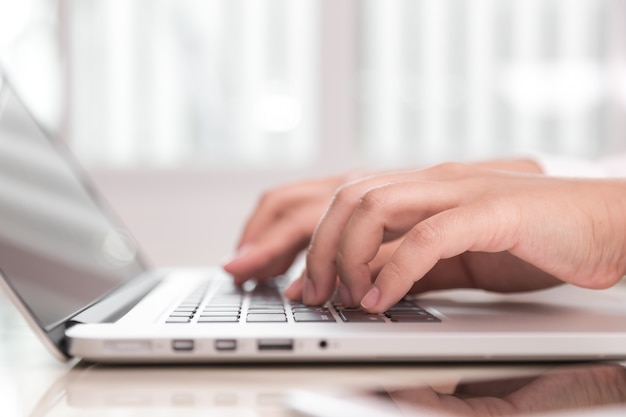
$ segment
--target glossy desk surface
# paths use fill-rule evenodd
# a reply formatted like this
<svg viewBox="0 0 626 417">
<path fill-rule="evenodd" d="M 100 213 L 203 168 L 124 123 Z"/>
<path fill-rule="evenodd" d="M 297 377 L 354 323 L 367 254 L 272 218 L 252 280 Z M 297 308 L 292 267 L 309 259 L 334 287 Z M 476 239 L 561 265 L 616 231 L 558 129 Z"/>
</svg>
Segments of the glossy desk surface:
<svg viewBox="0 0 626 417">
<path fill-rule="evenodd" d="M 178 416 L 290 416 L 295 415 L 285 407 L 285 401 L 291 390 L 378 389 L 422 386 L 426 383 L 445 391 L 456 385 L 458 381 L 487 378 L 503 378 L 513 375 L 526 375 L 552 368 L 551 364 L 420 364 L 287 365 L 221 366 L 134 366 L 118 367 L 59 362 L 50 355 L 6 299 L 0 294 L 0 415 L 4 417 L 23 416 Z"/>
</svg>

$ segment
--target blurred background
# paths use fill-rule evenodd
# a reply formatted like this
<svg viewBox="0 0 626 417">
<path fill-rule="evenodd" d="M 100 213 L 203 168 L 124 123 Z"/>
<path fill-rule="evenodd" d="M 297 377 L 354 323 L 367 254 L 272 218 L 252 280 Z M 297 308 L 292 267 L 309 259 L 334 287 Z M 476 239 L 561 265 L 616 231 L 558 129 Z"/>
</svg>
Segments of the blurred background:
<svg viewBox="0 0 626 417">
<path fill-rule="evenodd" d="M 626 151 L 626 0 L 341 0 L 0 0 L 0 60 L 30 107 L 48 130 L 66 141 L 157 265 L 217 263 L 231 252 L 243 222 L 262 190 L 289 181 L 359 168 L 415 167 L 447 160 L 468 160 L 549 153 L 589 158 Z"/>
</svg>

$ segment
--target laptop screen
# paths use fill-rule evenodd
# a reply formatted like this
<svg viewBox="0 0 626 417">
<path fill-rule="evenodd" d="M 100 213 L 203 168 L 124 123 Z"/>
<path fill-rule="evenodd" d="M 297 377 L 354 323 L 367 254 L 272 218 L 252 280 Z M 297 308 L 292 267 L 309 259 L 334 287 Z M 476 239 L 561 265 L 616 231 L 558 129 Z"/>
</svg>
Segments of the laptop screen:
<svg viewBox="0 0 626 417">
<path fill-rule="evenodd" d="M 68 154 L 41 129 L 10 86 L 0 77 L 0 271 L 44 329 L 48 330 L 87 306 L 145 269 L 140 260 L 136 246 L 130 236 L 103 208 L 86 185 L 74 161 L 69 159 Z"/>
</svg>

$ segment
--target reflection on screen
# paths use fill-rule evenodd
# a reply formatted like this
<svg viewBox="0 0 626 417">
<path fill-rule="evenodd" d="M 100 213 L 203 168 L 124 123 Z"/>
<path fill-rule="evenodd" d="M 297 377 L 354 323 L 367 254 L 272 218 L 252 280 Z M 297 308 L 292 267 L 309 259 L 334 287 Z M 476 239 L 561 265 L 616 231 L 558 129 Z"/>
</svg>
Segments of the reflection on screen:
<svg viewBox="0 0 626 417">
<path fill-rule="evenodd" d="M 44 134 L 16 96 L 5 83 L 0 118 L 0 269 L 18 294 L 31 310 L 44 328 L 48 328 L 81 309 L 121 283 L 142 271 L 135 245 L 129 235 L 110 219 L 86 189 L 79 175 L 67 158 Z"/>
</svg>

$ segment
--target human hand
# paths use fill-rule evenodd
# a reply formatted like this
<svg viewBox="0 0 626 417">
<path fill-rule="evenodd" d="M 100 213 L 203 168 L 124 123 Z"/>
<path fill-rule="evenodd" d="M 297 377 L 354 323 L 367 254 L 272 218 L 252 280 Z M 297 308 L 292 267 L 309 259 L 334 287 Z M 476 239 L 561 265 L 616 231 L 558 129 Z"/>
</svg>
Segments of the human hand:
<svg viewBox="0 0 626 417">
<path fill-rule="evenodd" d="M 334 291 L 339 276 L 339 293 L 344 303 L 350 305 L 360 304 L 370 312 L 383 312 L 409 292 L 448 288 L 480 288 L 497 291 L 518 291 L 545 288 L 563 281 L 589 288 L 606 288 L 617 282 L 626 271 L 626 182 L 622 180 L 577 180 L 513 173 L 462 164 L 443 164 L 426 170 L 391 173 L 370 177 L 344 185 L 335 194 L 329 208 L 317 227 L 309 247 L 305 272 L 285 293 L 292 299 L 302 298 L 308 304 L 322 304 Z M 398 240 L 397 247 L 377 274 L 373 273 L 371 264 L 383 243 Z"/>
<path fill-rule="evenodd" d="M 252 278 L 263 280 L 276 276 L 285 272 L 293 262 L 297 255 L 308 245 L 315 226 L 327 207 L 336 189 L 342 184 L 358 177 L 358 174 L 347 174 L 322 179 L 290 184 L 272 189 L 262 196 L 247 223 L 237 246 L 237 253 L 234 259 L 224 265 L 224 269 L 234 277 L 235 283 L 240 284 Z"/>
<path fill-rule="evenodd" d="M 585 409 L 626 403 L 626 372 L 621 365 L 608 363 L 557 368 L 538 376 L 480 382 L 460 383 L 452 393 L 441 393 L 428 387 L 397 389 L 388 393 L 390 397 L 398 407 L 411 416 L 416 408 L 423 410 L 427 408 L 455 416 L 490 416 L 531 415 L 550 412 Z"/>
<path fill-rule="evenodd" d="M 286 272 L 298 254 L 307 247 L 316 225 L 322 216 L 335 192 L 339 186 L 366 176 L 366 172 L 358 171 L 326 178 L 289 184 L 268 191 L 260 199 L 245 227 L 237 247 L 237 252 L 234 258 L 224 265 L 224 269 L 234 277 L 235 283 L 240 284 L 252 278 L 264 280 Z M 540 168 L 532 160 L 522 159 L 490 160 L 477 163 L 477 165 L 499 169 L 527 172 L 540 172 Z M 380 269 L 396 245 L 392 242 L 384 245 L 372 266 L 373 270 Z"/>
</svg>

